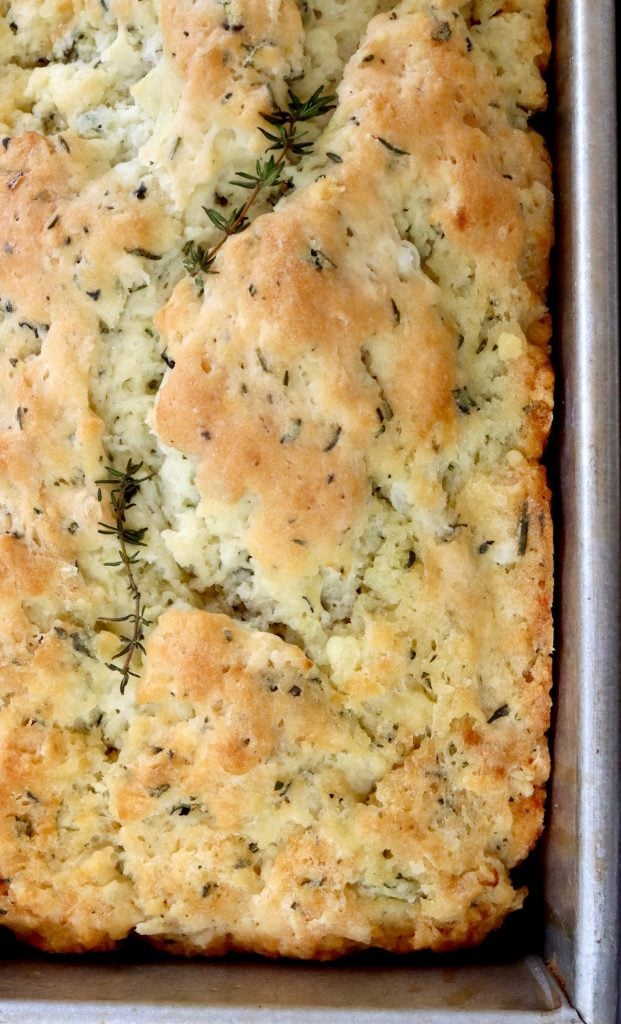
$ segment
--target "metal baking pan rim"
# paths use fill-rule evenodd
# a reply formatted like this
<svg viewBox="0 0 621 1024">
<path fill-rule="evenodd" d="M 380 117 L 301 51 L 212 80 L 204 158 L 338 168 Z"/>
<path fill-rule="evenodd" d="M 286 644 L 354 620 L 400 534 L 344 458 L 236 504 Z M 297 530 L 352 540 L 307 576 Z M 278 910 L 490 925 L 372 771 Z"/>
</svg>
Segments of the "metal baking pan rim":
<svg viewBox="0 0 621 1024">
<path fill-rule="evenodd" d="M 553 738 L 553 773 L 549 796 L 545 850 L 546 956 L 565 983 L 570 998 L 587 1024 L 615 1024 L 619 1010 L 619 667 L 620 663 L 619 430 L 619 303 L 618 280 L 617 123 L 615 84 L 615 0 L 557 0 L 555 15 L 555 137 L 557 216 L 555 333 L 559 384 L 556 484 L 561 503 L 557 555 L 556 661 L 557 688 Z"/>
<path fill-rule="evenodd" d="M 132 975 L 121 980 L 122 963 L 76 968 L 67 961 L 31 958 L 0 963 L 0 1024 L 123 1024 L 130 1021 L 140 1024 L 272 1024 L 491 1024 L 616 1024 L 619 975 L 619 526 L 619 412 L 616 153 L 616 121 L 614 76 L 615 0 L 558 0 L 553 12 L 555 44 L 555 126 L 559 233 L 556 252 L 559 295 L 555 315 L 563 385 L 557 412 L 559 485 L 562 526 L 558 564 L 557 654 L 558 688 L 553 740 L 555 756 L 545 848 L 546 956 L 566 990 L 567 999 L 540 957 L 530 956 L 512 966 L 513 983 L 524 987 L 524 1005 L 503 1010 L 500 990 L 497 1008 L 468 1009 L 468 1000 L 433 1006 L 414 990 L 421 973 L 387 967 L 384 978 L 400 998 L 363 1006 L 356 981 L 344 1002 L 338 965 L 330 968 L 281 964 L 275 976 L 292 993 L 286 1002 L 235 1000 L 236 972 L 243 964 L 184 963 L 180 972 L 189 979 L 185 993 L 172 990 L 155 1001 L 150 985 L 164 970 L 161 963 L 126 968 Z M 313 977 L 314 991 L 336 979 L 332 1003 L 328 990 L 319 998 L 295 1001 L 295 986 L 287 984 L 302 972 Z M 463 967 L 472 987 L 490 980 L 493 966 Z M 451 997 L 447 969 L 439 964 L 432 976 Z M 93 999 L 83 971 L 94 971 L 102 991 Z M 536 989 L 541 995 L 540 1005 L 526 1005 Z M 275 965 L 266 964 L 261 975 L 266 978 Z M 221 985 L 208 985 L 217 972 Z"/>
</svg>

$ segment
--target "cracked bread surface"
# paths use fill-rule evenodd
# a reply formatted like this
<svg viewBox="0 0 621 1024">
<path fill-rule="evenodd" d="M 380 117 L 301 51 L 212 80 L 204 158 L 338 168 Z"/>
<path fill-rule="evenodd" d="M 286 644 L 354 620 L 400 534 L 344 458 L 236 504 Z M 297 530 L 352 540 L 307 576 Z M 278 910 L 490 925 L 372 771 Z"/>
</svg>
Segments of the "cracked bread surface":
<svg viewBox="0 0 621 1024">
<path fill-rule="evenodd" d="M 540 835 L 548 760 L 552 566 L 549 497 L 540 461 L 553 407 L 545 299 L 552 228 L 549 160 L 528 116 L 544 107 L 548 41 L 543 0 L 401 0 L 159 0 L 0 0 L 0 517 L 0 658 L 0 921 L 29 942 L 57 952 L 109 948 L 133 931 L 176 953 L 217 954 L 232 950 L 325 959 L 359 948 L 446 949 L 479 941 L 524 900 L 509 876 Z M 286 100 L 289 85 L 304 98 L 322 84 L 338 95 L 335 111 L 307 128 L 314 149 L 286 171 L 292 186 L 274 206 L 259 200 L 246 230 L 228 239 L 201 291 L 183 269 L 183 245 L 217 238 L 202 207 L 238 203 L 231 179 L 265 152 L 261 114 Z M 127 585 L 115 562 L 115 541 L 99 531 L 111 513 L 98 480 L 132 457 L 152 474 L 135 497 L 134 521 L 147 527 L 138 572 L 147 618 L 146 652 L 124 692 L 108 667 L 119 642 L 110 618 L 128 613 Z"/>
</svg>

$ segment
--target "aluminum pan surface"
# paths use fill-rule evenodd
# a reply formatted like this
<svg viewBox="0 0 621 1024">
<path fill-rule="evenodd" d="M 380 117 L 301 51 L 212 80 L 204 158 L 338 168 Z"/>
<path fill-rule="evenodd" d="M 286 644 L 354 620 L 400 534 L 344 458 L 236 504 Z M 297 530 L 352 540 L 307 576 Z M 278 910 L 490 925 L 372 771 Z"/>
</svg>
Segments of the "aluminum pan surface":
<svg viewBox="0 0 621 1024">
<path fill-rule="evenodd" d="M 562 509 L 557 556 L 560 598 L 557 608 L 558 693 L 546 851 L 545 895 L 547 915 L 546 954 L 555 964 L 574 1004 L 588 1024 L 614 1024 L 617 1012 L 619 957 L 619 504 L 619 383 L 614 0 L 558 0 L 556 14 L 556 140 L 558 239 L 556 251 L 559 304 L 555 315 L 563 398 L 556 416 L 560 426 L 558 469 Z"/>
<path fill-rule="evenodd" d="M 559 680 L 549 832 L 546 847 L 547 948 L 586 1024 L 615 1024 L 618 954 L 618 649 L 619 571 L 618 382 L 614 109 L 614 0 L 558 0 L 556 13 L 558 181 L 560 228 L 558 249 L 561 303 L 557 312 L 565 406 L 560 452 L 563 534 L 560 550 Z M 577 1024 L 578 1020 L 536 956 L 512 965 L 411 969 L 401 960 L 380 969 L 237 963 L 129 964 L 109 959 L 106 965 L 34 958 L 0 964 L 0 1024 L 206 1024 L 346 1024 Z"/>
<path fill-rule="evenodd" d="M 0 1024 L 95 1024 L 246 1024 L 422 1024 L 499 1024 L 500 1020 L 520 1024 L 580 1024 L 538 958 L 530 957 L 520 962 L 484 967 L 421 967 L 413 970 L 405 961 L 383 958 L 380 966 L 343 964 L 321 965 L 234 960 L 208 963 L 172 962 L 125 964 L 108 960 L 107 966 L 85 962 L 64 963 L 24 961 L 3 977 L 0 970 Z"/>
</svg>

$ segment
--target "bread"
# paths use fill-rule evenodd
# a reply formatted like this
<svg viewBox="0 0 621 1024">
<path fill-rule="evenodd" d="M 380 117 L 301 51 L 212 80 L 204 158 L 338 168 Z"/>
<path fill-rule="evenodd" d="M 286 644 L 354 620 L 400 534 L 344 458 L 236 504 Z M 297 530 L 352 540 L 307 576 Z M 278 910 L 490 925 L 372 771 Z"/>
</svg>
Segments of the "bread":
<svg viewBox="0 0 621 1024">
<path fill-rule="evenodd" d="M 212 954 L 234 949 L 324 959 L 361 947 L 441 950 L 478 942 L 524 900 L 509 876 L 540 835 L 547 772 L 551 635 L 551 525 L 542 454 L 553 408 L 545 297 L 551 236 L 550 165 L 541 139 L 527 123 L 544 106 L 548 41 L 543 0 L 313 0 L 48 0 L 12 0 L 1 5 L 0 466 L 1 689 L 0 712 L 0 916 L 17 935 L 50 951 L 106 950 L 133 931 L 175 952 Z M 306 125 L 312 150 L 290 162 L 282 189 L 259 194 L 245 230 L 226 239 L 209 274 L 190 276 L 184 268 L 184 246 L 213 245 L 219 236 L 202 208 L 233 209 L 242 191 L 229 183 L 266 154 L 262 114 L 287 103 L 288 84 L 299 95 L 338 93 L 337 106 Z M 118 636 L 134 606 L 115 536 L 109 466 L 122 472 L 129 459 L 143 464 L 128 523 L 145 532 L 134 571 L 144 609 L 144 655 L 133 647 L 130 676 L 119 675 Z"/>
</svg>

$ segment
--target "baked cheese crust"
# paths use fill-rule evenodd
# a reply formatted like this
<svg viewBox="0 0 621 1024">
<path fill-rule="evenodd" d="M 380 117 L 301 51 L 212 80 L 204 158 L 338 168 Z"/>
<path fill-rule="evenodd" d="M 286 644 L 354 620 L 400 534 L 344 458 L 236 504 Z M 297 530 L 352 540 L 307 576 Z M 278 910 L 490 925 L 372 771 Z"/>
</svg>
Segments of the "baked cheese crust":
<svg viewBox="0 0 621 1024">
<path fill-rule="evenodd" d="M 0 921 L 26 940 L 53 952 L 109 948 L 133 931 L 177 953 L 217 954 L 232 950 L 325 959 L 362 947 L 442 950 L 479 941 L 524 901 L 509 877 L 540 835 L 548 757 L 552 574 L 549 496 L 540 459 L 551 421 L 552 391 L 545 298 L 552 227 L 549 160 L 528 116 L 546 105 L 543 78 L 549 47 L 543 0 L 129 0 L 1 0 L 0 5 L 0 605 Z M 288 87 L 305 98 L 321 85 L 338 96 L 335 111 L 308 125 L 312 151 L 289 166 L 279 202 L 257 201 L 247 229 L 227 239 L 201 288 L 184 270 L 183 247 L 218 238 L 203 208 L 231 209 L 240 199 L 232 178 L 265 154 L 261 114 L 286 101 Z M 135 496 L 131 521 L 147 530 L 136 571 L 149 625 L 125 692 L 111 668 L 130 599 L 113 538 L 100 531 L 111 515 L 105 467 L 123 468 L 131 457 L 149 476 Z"/>
</svg>

